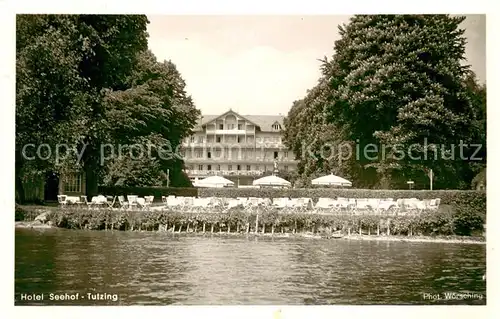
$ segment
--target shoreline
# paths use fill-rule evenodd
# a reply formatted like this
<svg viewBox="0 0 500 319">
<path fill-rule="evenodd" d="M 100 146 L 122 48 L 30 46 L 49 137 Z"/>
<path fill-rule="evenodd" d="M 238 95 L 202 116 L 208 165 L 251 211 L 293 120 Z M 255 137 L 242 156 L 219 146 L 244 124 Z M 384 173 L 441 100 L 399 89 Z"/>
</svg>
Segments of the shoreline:
<svg viewBox="0 0 500 319">
<path fill-rule="evenodd" d="M 149 231 L 144 230 L 131 232 L 140 232 L 157 233 L 177 235 L 188 236 L 205 236 L 209 235 L 214 236 L 224 236 L 228 237 L 239 236 L 245 236 L 279 238 L 304 238 L 317 239 L 340 240 L 356 240 L 373 241 L 396 242 L 419 242 L 424 243 L 477 244 L 486 244 L 486 240 L 479 237 L 442 236 L 422 236 L 378 235 L 360 235 L 358 234 L 344 235 L 340 237 L 329 237 L 326 235 L 307 233 L 259 233 L 238 233 L 234 232 L 230 233 L 224 232 L 216 232 L 212 233 L 208 232 L 185 232 L 157 231 Z M 30 229 L 65 229 L 48 224 L 18 221 L 15 224 L 15 228 Z M 118 230 L 112 230 L 110 231 L 123 232 Z"/>
<path fill-rule="evenodd" d="M 447 243 L 474 244 L 486 244 L 486 240 L 481 240 L 476 237 L 465 237 L 453 236 L 456 238 L 448 238 L 445 236 L 438 236 L 434 237 L 430 236 L 401 236 L 397 235 L 393 236 L 389 236 L 383 235 L 379 236 L 373 235 L 368 236 L 368 235 L 351 234 L 340 238 L 346 240 L 359 240 L 380 241 L 403 242 L 408 242 Z"/>
</svg>

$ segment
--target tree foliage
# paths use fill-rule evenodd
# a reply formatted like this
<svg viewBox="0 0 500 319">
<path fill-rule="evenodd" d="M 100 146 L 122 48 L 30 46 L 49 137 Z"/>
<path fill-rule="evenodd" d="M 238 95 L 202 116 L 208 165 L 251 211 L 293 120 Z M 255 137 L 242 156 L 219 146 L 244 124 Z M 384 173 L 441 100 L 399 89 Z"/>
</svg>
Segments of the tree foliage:
<svg viewBox="0 0 500 319">
<path fill-rule="evenodd" d="M 113 140 L 117 142 L 117 146 L 127 144 L 136 146 L 136 152 L 131 152 L 130 148 L 120 156 L 116 156 L 107 164 L 111 167 L 106 177 L 106 184 L 112 184 L 119 181 L 128 186 L 158 186 L 165 185 L 167 178 L 166 173 L 168 169 L 171 174 L 170 178 L 173 186 L 186 186 L 186 179 L 182 173 L 183 163 L 180 157 L 179 150 L 182 139 L 190 135 L 200 113 L 195 107 L 191 97 L 185 92 L 185 83 L 172 61 L 157 62 L 151 51 L 141 53 L 137 64 L 128 80 L 130 88 L 124 91 L 111 91 L 106 95 L 105 102 L 107 112 L 107 121 Z"/>
<path fill-rule="evenodd" d="M 442 15 L 358 15 L 351 18 L 350 23 L 339 27 L 341 38 L 335 42 L 335 53 L 330 60 L 324 59 L 322 66 L 323 75 L 318 84 L 300 101 L 294 103 L 286 121 L 285 141 L 300 157 L 299 169 L 306 179 L 318 173 L 333 172 L 352 179 L 358 187 L 405 187 L 408 179 L 427 187 L 428 183 L 427 173 L 431 168 L 435 174 L 434 186 L 442 188 L 466 188 L 485 159 L 486 87 L 478 84 L 469 67 L 461 64 L 464 57 L 466 41 L 459 26 L 465 18 Z M 309 154 L 304 157 L 303 150 L 299 145 L 309 145 L 313 154 L 334 140 L 338 152 L 340 144 L 350 144 L 354 152 L 350 158 L 342 161 L 336 161 L 342 154 L 337 152 L 337 157 L 318 159 Z M 475 157 L 483 157 L 482 161 L 463 160 L 471 157 L 475 151 L 475 147 L 464 147 L 460 157 L 459 144 L 483 144 L 482 151 Z M 375 153 L 366 153 L 365 147 L 376 148 Z"/>
<path fill-rule="evenodd" d="M 58 172 L 83 168 L 86 174 L 87 194 L 94 195 L 97 190 L 97 183 L 114 179 L 115 171 L 131 185 L 158 184 L 167 169 L 172 169 L 174 179 L 185 185 L 185 177 L 181 171 L 183 163 L 179 159 L 164 161 L 145 159 L 137 161 L 114 161 L 101 165 L 101 149 L 103 145 L 147 143 L 159 145 L 167 140 L 174 150 L 184 136 L 189 133 L 198 114 L 191 99 L 185 91 L 185 83 L 172 62 L 159 63 L 147 48 L 147 17 L 143 15 L 18 15 L 16 22 L 16 187 L 22 188 L 23 180 L 32 175 L 44 176 L 45 172 Z M 33 160 L 27 160 L 22 153 L 28 143 L 37 146 L 45 143 L 51 147 L 52 154 L 45 159 L 35 156 Z M 57 144 L 66 144 L 80 152 L 84 149 L 82 161 L 77 164 L 75 156 L 64 158 L 53 156 Z M 32 147 L 30 152 L 28 156 L 35 155 Z"/>
</svg>

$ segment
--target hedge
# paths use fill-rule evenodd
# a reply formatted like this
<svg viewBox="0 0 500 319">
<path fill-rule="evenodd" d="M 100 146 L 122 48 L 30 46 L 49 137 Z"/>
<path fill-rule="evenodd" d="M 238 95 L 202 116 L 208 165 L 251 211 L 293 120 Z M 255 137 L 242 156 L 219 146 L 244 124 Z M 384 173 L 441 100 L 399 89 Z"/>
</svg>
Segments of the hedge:
<svg viewBox="0 0 500 319">
<path fill-rule="evenodd" d="M 98 190 L 99 194 L 110 196 L 128 195 L 149 196 L 153 194 L 155 201 L 161 201 L 161 197 L 170 195 L 190 197 L 194 197 L 198 196 L 198 192 L 196 188 L 185 188 L 169 187 L 171 188 L 163 187 L 135 187 L 113 186 L 99 186 Z"/>
<path fill-rule="evenodd" d="M 271 232 L 298 233 L 302 232 L 325 233 L 330 233 L 335 230 L 340 230 L 345 234 L 352 234 L 359 233 L 373 235 L 381 234 L 398 235 L 464 235 L 469 236 L 483 231 L 483 221 L 478 215 L 473 213 L 469 216 L 454 213 L 450 206 L 444 205 L 437 211 L 428 211 L 415 215 L 390 216 L 374 214 L 355 215 L 351 214 L 340 214 L 324 215 L 304 212 L 284 213 L 274 210 L 267 210 L 256 212 L 247 212 L 238 208 L 225 212 L 207 212 L 191 213 L 172 210 L 162 211 L 140 211 L 70 208 L 61 209 L 57 208 L 47 210 L 47 221 L 58 227 L 72 229 L 84 229 L 103 230 L 107 229 L 122 230 L 180 231 L 240 233 Z M 20 208 L 30 210 L 30 207 Z"/>
</svg>

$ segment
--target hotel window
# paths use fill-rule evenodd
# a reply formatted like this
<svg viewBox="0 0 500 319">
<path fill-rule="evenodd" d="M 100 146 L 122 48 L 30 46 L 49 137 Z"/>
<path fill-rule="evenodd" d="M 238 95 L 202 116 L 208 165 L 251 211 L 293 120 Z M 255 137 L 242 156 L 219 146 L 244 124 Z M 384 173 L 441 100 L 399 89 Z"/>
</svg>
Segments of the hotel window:
<svg viewBox="0 0 500 319">
<path fill-rule="evenodd" d="M 202 151 L 198 150 L 196 152 L 196 158 L 201 158 L 202 156 Z"/>
<path fill-rule="evenodd" d="M 246 166 L 247 171 L 250 171 L 251 170 L 251 166 L 249 165 Z"/>
<path fill-rule="evenodd" d="M 209 158 L 211 158 L 211 153 L 209 150 L 207 153 L 207 158 L 211 159 Z"/>
<path fill-rule="evenodd" d="M 220 158 L 221 154 L 221 151 L 220 150 L 216 150 L 215 152 L 215 156 L 216 158 Z"/>
<path fill-rule="evenodd" d="M 256 165 L 255 168 L 256 171 L 259 171 L 260 169 L 259 165 Z"/>
<path fill-rule="evenodd" d="M 216 142 L 219 143 L 221 143 L 221 137 L 219 136 L 216 137 Z"/>
<path fill-rule="evenodd" d="M 228 165 L 228 171 L 232 171 L 232 165 Z"/>
<path fill-rule="evenodd" d="M 228 127 L 229 130 L 235 129 L 233 128 L 235 127 L 234 124 L 229 124 Z"/>
<path fill-rule="evenodd" d="M 240 171 L 241 170 L 241 166 L 239 165 L 237 165 L 237 170 Z"/>
<path fill-rule="evenodd" d="M 193 143 L 195 142 L 195 136 L 191 136 L 190 138 L 190 142 Z"/>
<path fill-rule="evenodd" d="M 81 174 L 70 174 L 65 177 L 64 191 L 67 192 L 81 192 Z"/>
<path fill-rule="evenodd" d="M 221 166 L 219 165 L 217 165 L 217 171 L 220 171 L 221 170 Z"/>
<path fill-rule="evenodd" d="M 209 163 L 207 166 L 207 170 L 210 170 L 208 171 L 212 170 L 211 166 Z"/>
<path fill-rule="evenodd" d="M 284 153 L 284 158 L 287 159 L 288 157 L 288 153 L 286 150 Z"/>
<path fill-rule="evenodd" d="M 273 130 L 277 131 L 281 130 L 281 125 L 277 123 L 272 126 Z"/>
<path fill-rule="evenodd" d="M 219 124 L 219 129 L 222 130 L 224 129 L 224 125 L 223 124 Z"/>
<path fill-rule="evenodd" d="M 288 171 L 288 166 L 286 164 L 284 167 L 285 172 L 286 171 Z"/>
<path fill-rule="evenodd" d="M 198 136 L 198 143 L 203 143 L 204 141 L 204 136 Z"/>
<path fill-rule="evenodd" d="M 237 138 L 237 143 L 242 143 L 243 142 L 243 138 L 239 136 Z"/>
<path fill-rule="evenodd" d="M 198 170 L 201 170 L 199 171 L 203 170 L 203 165 L 201 164 L 199 165 L 198 166 Z"/>
<path fill-rule="evenodd" d="M 238 124 L 238 130 L 242 130 L 243 128 L 243 124 Z"/>
<path fill-rule="evenodd" d="M 274 159 L 277 159 L 278 157 L 278 152 L 276 151 L 274 151 Z"/>
</svg>

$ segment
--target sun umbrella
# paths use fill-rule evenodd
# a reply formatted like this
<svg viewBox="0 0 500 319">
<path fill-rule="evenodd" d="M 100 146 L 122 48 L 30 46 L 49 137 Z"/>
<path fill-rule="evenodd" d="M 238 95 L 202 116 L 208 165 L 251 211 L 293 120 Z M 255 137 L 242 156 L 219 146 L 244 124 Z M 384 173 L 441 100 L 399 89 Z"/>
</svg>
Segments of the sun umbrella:
<svg viewBox="0 0 500 319">
<path fill-rule="evenodd" d="M 351 187 L 352 183 L 349 181 L 341 177 L 331 174 L 330 175 L 326 175 L 315 179 L 310 182 L 314 185 L 325 185 L 344 186 Z"/>
<path fill-rule="evenodd" d="M 256 186 L 291 186 L 290 182 L 284 179 L 274 175 L 270 175 L 253 181 L 253 185 Z"/>
<path fill-rule="evenodd" d="M 211 188 L 222 187 L 231 186 L 235 183 L 223 177 L 219 176 L 212 176 L 203 179 L 194 184 L 194 186 L 199 187 L 213 187 Z"/>
</svg>

